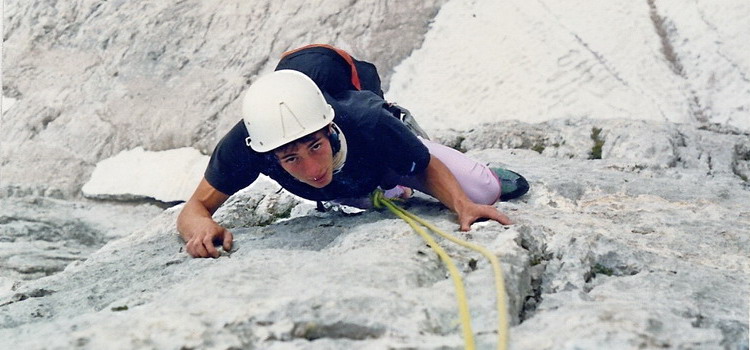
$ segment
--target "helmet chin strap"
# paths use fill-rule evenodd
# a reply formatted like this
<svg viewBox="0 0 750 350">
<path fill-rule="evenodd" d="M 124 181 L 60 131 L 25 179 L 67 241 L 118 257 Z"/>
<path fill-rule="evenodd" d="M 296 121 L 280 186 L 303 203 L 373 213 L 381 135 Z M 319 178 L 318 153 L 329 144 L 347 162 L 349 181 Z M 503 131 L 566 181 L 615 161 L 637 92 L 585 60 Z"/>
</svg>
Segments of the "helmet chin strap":
<svg viewBox="0 0 750 350">
<path fill-rule="evenodd" d="M 333 173 L 339 172 L 344 166 L 346 160 L 347 150 L 347 145 L 346 138 L 344 134 L 341 130 L 336 124 L 332 122 L 330 131 L 329 135 L 329 139 L 333 150 Z"/>
</svg>

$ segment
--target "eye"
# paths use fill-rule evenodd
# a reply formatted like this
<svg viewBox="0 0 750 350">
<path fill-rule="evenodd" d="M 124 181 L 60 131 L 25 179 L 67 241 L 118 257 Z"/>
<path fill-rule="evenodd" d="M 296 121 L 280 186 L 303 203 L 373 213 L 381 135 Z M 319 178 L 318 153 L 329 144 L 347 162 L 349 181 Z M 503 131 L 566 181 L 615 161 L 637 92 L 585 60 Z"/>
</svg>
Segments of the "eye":
<svg viewBox="0 0 750 350">
<path fill-rule="evenodd" d="M 284 163 L 289 164 L 296 162 L 298 158 L 295 156 L 291 156 L 283 159 L 283 161 Z"/>
<path fill-rule="evenodd" d="M 313 145 L 309 148 L 314 151 L 316 150 L 318 150 L 322 147 L 322 143 L 317 143 Z"/>
</svg>

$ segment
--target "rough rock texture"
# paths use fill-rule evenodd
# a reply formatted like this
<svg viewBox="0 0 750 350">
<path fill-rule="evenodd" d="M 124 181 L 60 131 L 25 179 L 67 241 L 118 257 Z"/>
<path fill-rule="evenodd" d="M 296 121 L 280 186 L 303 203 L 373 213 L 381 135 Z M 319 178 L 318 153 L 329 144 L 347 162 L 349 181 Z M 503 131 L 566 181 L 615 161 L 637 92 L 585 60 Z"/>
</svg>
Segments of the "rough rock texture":
<svg viewBox="0 0 750 350">
<path fill-rule="evenodd" d="M 453 214 L 427 197 L 413 198 L 409 209 L 447 230 L 487 247 L 499 256 L 506 275 L 512 349 L 748 349 L 748 286 L 750 282 L 750 137 L 746 128 L 748 104 L 747 1 L 646 1 L 641 2 L 446 0 L 400 2 L 368 0 L 302 1 L 238 1 L 13 0 L 4 2 L 3 61 L 3 106 L 0 160 L 0 349 L 457 349 L 462 347 L 452 284 L 437 256 L 404 224 L 386 212 L 370 211 L 357 215 L 340 207 L 324 214 L 266 181 L 233 196 L 214 216 L 237 235 L 235 248 L 218 259 L 190 259 L 174 227 L 179 207 L 162 212 L 151 206 L 59 201 L 76 195 L 98 161 L 140 145 L 152 152 L 192 145 L 206 154 L 239 116 L 237 97 L 258 75 L 271 69 L 282 51 L 315 41 L 335 44 L 377 64 L 387 85 L 394 66 L 410 55 L 392 82 L 400 98 L 436 138 L 489 163 L 514 168 L 529 178 L 533 191 L 517 201 L 498 204 L 517 224 L 478 223 L 470 234 L 457 232 Z M 488 264 L 477 254 L 444 242 L 464 274 L 480 350 L 495 347 L 494 290 Z M 613 117 L 691 122 L 695 125 L 607 119 Z M 539 124 L 496 121 L 510 117 L 538 120 L 563 117 Z M 436 21 L 420 50 L 411 55 L 434 17 Z"/>
<path fill-rule="evenodd" d="M 0 141 L 1 186 L 17 191 L 69 197 L 76 195 L 97 162 L 121 151 L 141 146 L 152 151 L 192 146 L 208 154 L 218 140 L 239 118 L 238 95 L 261 73 L 273 69 L 281 53 L 289 49 L 315 42 L 330 43 L 349 50 L 356 56 L 373 61 L 387 77 L 393 66 L 419 45 L 429 22 L 444 0 L 394 3 L 375 0 L 341 0 L 319 3 L 300 0 L 276 1 L 250 1 L 236 0 L 209 2 L 195 0 L 150 2 L 85 0 L 65 1 L 45 0 L 4 2 L 3 65 L 3 95 L 16 100 L 14 106 L 2 116 L 2 137 Z"/>
<path fill-rule="evenodd" d="M 117 205 L 87 202 L 73 202 L 50 198 L 29 196 L 9 199 L 0 199 L 1 210 L 0 215 L 0 290 L 11 285 L 14 281 L 35 279 L 59 272 L 72 262 L 84 260 L 107 242 L 127 235 L 140 228 L 142 224 L 161 212 L 159 208 L 151 205 L 143 204 Z"/>
<path fill-rule="evenodd" d="M 719 123 L 750 130 L 750 98 L 750 47 L 747 43 L 750 31 L 746 18 L 750 15 L 750 2 L 742 0 L 642 0 L 638 1 L 544 0 L 454 0 L 442 7 L 422 46 L 396 67 L 386 98 L 405 103 L 416 116 L 431 116 L 427 131 L 466 125 L 466 120 L 490 122 L 511 119 L 533 122 L 572 117 L 645 119 L 683 123 Z"/>
<path fill-rule="evenodd" d="M 528 176 L 533 190 L 519 200 L 497 205 L 517 222 L 507 228 L 494 223 L 477 223 L 469 234 L 459 233 L 452 214 L 433 201 L 420 197 L 413 199 L 409 209 L 448 231 L 485 246 L 498 255 L 505 273 L 509 304 L 512 349 L 657 349 L 748 349 L 748 289 L 750 266 L 750 185 L 736 174 L 735 168 L 747 169 L 748 135 L 727 130 L 700 130 L 689 126 L 657 122 L 573 119 L 542 124 L 496 123 L 463 134 L 462 146 L 478 159 L 515 169 Z M 218 259 L 192 259 L 187 256 L 173 226 L 179 207 L 168 210 L 141 230 L 107 244 L 84 262 L 76 263 L 57 275 L 13 285 L 0 294 L 0 348 L 99 349 L 198 349 L 336 349 L 369 348 L 461 349 L 452 284 L 437 256 L 407 226 L 387 212 L 369 211 L 359 215 L 347 215 L 340 211 L 317 213 L 268 182 L 235 195 L 214 217 L 236 234 L 236 248 Z M 491 274 L 487 262 L 476 253 L 442 242 L 463 271 L 480 349 L 494 348 L 495 313 Z M 437 138 L 458 141 L 457 136 L 446 133 Z M 590 156 L 600 147 L 601 160 Z M 592 128 L 601 131 L 592 140 Z"/>
</svg>

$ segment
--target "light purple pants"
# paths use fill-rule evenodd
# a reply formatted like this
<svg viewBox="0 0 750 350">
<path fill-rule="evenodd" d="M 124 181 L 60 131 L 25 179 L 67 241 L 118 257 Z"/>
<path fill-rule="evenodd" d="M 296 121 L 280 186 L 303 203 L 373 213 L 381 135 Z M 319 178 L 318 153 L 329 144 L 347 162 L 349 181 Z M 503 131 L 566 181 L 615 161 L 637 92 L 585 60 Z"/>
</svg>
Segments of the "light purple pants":
<svg viewBox="0 0 750 350">
<path fill-rule="evenodd" d="M 444 163 L 454 176 L 469 199 L 478 204 L 492 204 L 499 200 L 501 189 L 501 185 L 495 173 L 487 166 L 468 157 L 464 154 L 449 147 L 427 140 L 419 138 L 428 149 L 430 154 Z M 427 194 L 432 195 L 425 184 L 416 176 L 401 176 L 393 173 L 386 176 L 385 183 L 393 183 L 414 189 Z M 368 199 L 348 198 L 333 201 L 337 203 L 364 208 L 372 207 Z M 397 197 L 402 192 L 397 188 L 392 189 L 386 189 L 386 197 Z"/>
</svg>

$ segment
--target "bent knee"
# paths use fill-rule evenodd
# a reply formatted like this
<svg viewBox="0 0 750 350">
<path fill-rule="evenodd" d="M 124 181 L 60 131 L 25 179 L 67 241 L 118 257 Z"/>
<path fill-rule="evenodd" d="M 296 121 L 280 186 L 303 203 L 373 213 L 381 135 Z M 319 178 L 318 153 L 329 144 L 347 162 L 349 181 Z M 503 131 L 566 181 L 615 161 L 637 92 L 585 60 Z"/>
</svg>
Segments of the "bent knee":
<svg viewBox="0 0 750 350">
<path fill-rule="evenodd" d="M 479 165 L 476 170 L 481 174 L 476 174 L 474 183 L 468 186 L 463 186 L 467 195 L 472 202 L 479 204 L 489 205 L 493 204 L 499 200 L 502 188 L 501 187 L 501 183 L 493 172 L 485 166 Z"/>
</svg>

